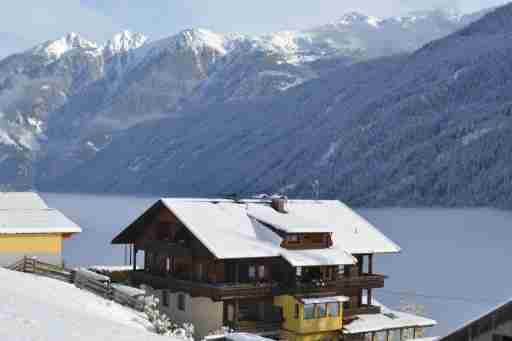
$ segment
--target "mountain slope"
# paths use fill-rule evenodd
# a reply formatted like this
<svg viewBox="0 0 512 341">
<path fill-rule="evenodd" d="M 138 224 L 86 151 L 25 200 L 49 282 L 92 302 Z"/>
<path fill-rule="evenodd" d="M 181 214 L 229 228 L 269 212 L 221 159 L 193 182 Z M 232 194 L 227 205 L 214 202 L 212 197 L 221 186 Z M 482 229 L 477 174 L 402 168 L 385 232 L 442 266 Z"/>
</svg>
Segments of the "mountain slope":
<svg viewBox="0 0 512 341">
<path fill-rule="evenodd" d="M 509 46 L 509 38 L 512 31 L 512 5 L 506 5 L 455 34 L 429 44 L 412 54 L 361 63 L 291 89 L 279 97 L 262 100 L 243 101 L 184 109 L 181 116 L 144 124 L 123 132 L 91 161 L 50 185 L 65 190 L 109 192 L 147 192 L 189 195 L 218 195 L 224 193 L 238 192 L 247 194 L 276 191 L 285 188 L 290 195 L 310 196 L 312 180 L 319 179 L 321 196 L 338 197 L 357 205 L 492 205 L 512 207 L 512 148 L 511 131 L 512 95 L 509 90 L 512 78 L 512 50 Z"/>
<path fill-rule="evenodd" d="M 34 187 L 34 180 L 47 182 L 94 158 L 97 153 L 108 146 L 116 135 L 140 123 L 187 114 L 186 108 L 194 108 L 207 105 L 219 105 L 279 96 L 288 90 L 317 78 L 332 74 L 337 68 L 375 57 L 401 52 L 409 52 L 431 40 L 448 34 L 479 18 L 483 13 L 466 16 L 458 16 L 442 12 L 413 13 L 401 18 L 379 19 L 356 13 L 347 14 L 334 23 L 302 31 L 280 32 L 263 36 L 225 35 L 199 29 L 184 30 L 176 35 L 157 41 L 150 41 L 143 35 L 126 31 L 118 34 L 102 46 L 73 33 L 59 39 L 43 43 L 27 51 L 10 56 L 0 61 L 0 146 L 4 154 L 0 162 L 0 184 L 7 188 Z"/>
</svg>

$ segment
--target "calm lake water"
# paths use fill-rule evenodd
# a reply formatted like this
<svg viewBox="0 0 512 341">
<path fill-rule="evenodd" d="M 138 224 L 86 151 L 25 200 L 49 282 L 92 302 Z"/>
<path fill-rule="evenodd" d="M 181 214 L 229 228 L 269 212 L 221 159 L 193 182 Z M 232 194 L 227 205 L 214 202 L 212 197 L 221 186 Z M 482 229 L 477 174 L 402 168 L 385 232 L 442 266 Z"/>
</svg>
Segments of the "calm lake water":
<svg viewBox="0 0 512 341">
<path fill-rule="evenodd" d="M 403 248 L 402 254 L 377 256 L 375 270 L 389 276 L 385 288 L 376 291 L 376 296 L 382 302 L 396 309 L 402 300 L 424 306 L 427 315 L 438 321 L 439 325 L 431 330 L 430 335 L 443 335 L 469 320 L 474 318 L 500 303 L 512 297 L 512 254 L 510 250 L 512 242 L 512 212 L 489 209 L 411 209 L 390 208 L 386 209 L 359 209 L 358 211 L 389 237 Z M 157 199 L 150 197 L 131 197 L 43 194 L 49 205 L 60 210 L 83 228 L 84 232 L 65 243 L 64 257 L 69 265 L 123 264 L 124 259 L 123 247 L 109 245 L 112 238 L 152 204 Z"/>
</svg>

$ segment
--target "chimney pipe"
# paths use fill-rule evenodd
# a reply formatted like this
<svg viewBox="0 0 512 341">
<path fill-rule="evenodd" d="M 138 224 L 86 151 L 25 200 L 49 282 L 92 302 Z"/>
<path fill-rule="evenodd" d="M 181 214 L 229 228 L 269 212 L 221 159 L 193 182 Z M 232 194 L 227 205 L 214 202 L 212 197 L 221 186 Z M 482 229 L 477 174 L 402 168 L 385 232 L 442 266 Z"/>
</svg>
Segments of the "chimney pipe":
<svg viewBox="0 0 512 341">
<path fill-rule="evenodd" d="M 272 208 L 281 213 L 287 213 L 286 209 L 286 205 L 287 199 L 284 197 L 281 197 L 277 198 L 272 198 L 271 203 Z"/>
</svg>

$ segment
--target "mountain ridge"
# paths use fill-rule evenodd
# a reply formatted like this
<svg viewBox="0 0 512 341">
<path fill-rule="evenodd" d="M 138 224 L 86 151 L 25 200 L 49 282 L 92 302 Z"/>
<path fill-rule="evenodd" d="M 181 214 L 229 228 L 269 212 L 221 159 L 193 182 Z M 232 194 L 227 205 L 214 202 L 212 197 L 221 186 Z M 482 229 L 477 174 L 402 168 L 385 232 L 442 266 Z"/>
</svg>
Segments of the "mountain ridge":
<svg viewBox="0 0 512 341">
<path fill-rule="evenodd" d="M 479 206 L 512 207 L 512 119 L 512 98 L 509 91 L 512 77 L 511 50 L 508 44 L 512 21 L 512 4 L 501 8 L 463 29 L 425 46 L 413 53 L 367 61 L 346 67 L 288 90 L 280 96 L 184 108 L 187 114 L 144 123 L 120 133 L 108 146 L 93 158 L 51 184 L 61 184 L 63 190 L 93 190 L 97 192 L 130 193 L 140 192 L 214 196 L 234 192 L 246 195 L 283 191 L 290 196 L 313 197 L 311 182 L 320 182 L 322 196 L 341 199 L 357 206 Z"/>
<path fill-rule="evenodd" d="M 194 109 L 209 117 L 204 107 L 235 107 L 254 102 L 259 107 L 303 86 L 307 88 L 340 69 L 361 61 L 402 52 L 407 53 L 429 41 L 449 34 L 466 25 L 463 17 L 476 19 L 480 16 L 455 16 L 432 11 L 430 16 L 417 14 L 399 19 L 380 19 L 362 15 L 349 14 L 339 20 L 336 27 L 327 25 L 302 31 L 286 31 L 260 36 L 233 34 L 224 35 L 202 29 L 190 29 L 154 42 L 138 33 L 122 32 L 105 44 L 90 42 L 75 34 L 49 42 L 45 46 L 57 43 L 56 48 L 43 55 L 25 52 L 0 60 L 0 120 L 0 149 L 7 157 L 0 161 L 0 170 L 10 176 L 0 176 L 0 182 L 6 187 L 33 187 L 42 183 L 60 187 L 58 181 L 80 167 L 86 165 L 128 132 L 137 134 L 137 127 L 190 115 L 195 120 Z M 295 102 L 281 105 L 299 108 Z M 383 44 L 383 34 L 391 38 Z M 302 103 L 302 99 L 293 97 L 293 101 Z"/>
</svg>

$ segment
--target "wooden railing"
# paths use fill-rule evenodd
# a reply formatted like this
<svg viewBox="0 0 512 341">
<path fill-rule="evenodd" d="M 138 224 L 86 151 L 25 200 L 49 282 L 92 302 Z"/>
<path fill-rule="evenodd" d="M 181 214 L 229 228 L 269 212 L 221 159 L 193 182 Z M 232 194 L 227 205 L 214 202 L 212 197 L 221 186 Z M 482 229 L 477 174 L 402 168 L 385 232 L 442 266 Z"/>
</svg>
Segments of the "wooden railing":
<svg viewBox="0 0 512 341">
<path fill-rule="evenodd" d="M 302 283 L 298 283 L 291 289 L 296 293 L 304 294 L 318 292 L 337 292 L 342 291 L 345 289 L 370 288 L 383 288 L 386 276 L 377 274 L 364 274 L 359 276 L 343 276 L 335 280 L 329 281 L 324 281 L 320 280 L 312 282 Z"/>
<path fill-rule="evenodd" d="M 277 334 L 279 333 L 282 325 L 282 321 L 271 321 L 267 322 L 263 321 L 253 322 L 247 322 L 241 321 L 238 325 L 232 326 L 233 330 L 243 333 L 249 333 L 261 335 L 266 336 Z"/>
<path fill-rule="evenodd" d="M 179 279 L 173 277 L 153 274 L 141 270 L 139 271 L 131 272 L 130 277 L 134 285 L 147 284 L 156 289 L 165 289 L 176 292 L 181 291 L 186 292 L 195 297 L 200 296 L 205 297 L 209 297 L 216 301 L 238 298 L 250 298 L 270 296 L 274 296 L 282 294 L 303 294 L 329 292 L 337 293 L 341 292 L 345 289 L 360 288 L 380 288 L 384 286 L 385 276 L 376 274 L 353 277 L 343 277 L 337 280 L 331 281 L 320 281 L 313 283 L 298 283 L 295 285 L 285 285 L 281 283 L 243 283 L 238 284 L 232 283 L 227 283 L 213 284 L 196 281 Z"/>
<path fill-rule="evenodd" d="M 278 293 L 279 287 L 277 283 L 242 283 L 238 284 L 230 283 L 225 283 L 213 284 L 195 281 L 178 279 L 171 277 L 167 277 L 156 275 L 143 271 L 136 271 L 131 273 L 132 284 L 146 284 L 156 289 L 166 289 L 175 292 L 181 291 L 189 293 L 192 297 L 209 297 L 216 301 L 238 298 L 249 298 L 271 296 Z"/>
<path fill-rule="evenodd" d="M 29 257 L 25 257 L 8 267 L 6 268 L 11 270 L 35 274 L 52 278 L 64 281 L 69 283 L 73 281 L 73 271 L 52 264 L 46 263 L 40 261 L 35 258 Z"/>
<path fill-rule="evenodd" d="M 156 252 L 170 256 L 180 257 L 184 257 L 191 256 L 191 250 L 185 245 L 181 243 L 176 243 L 165 241 L 154 240 L 150 241 L 147 241 L 137 244 L 137 248 L 141 250 L 151 251 Z"/>
<path fill-rule="evenodd" d="M 35 274 L 36 275 L 48 277 L 69 283 L 73 283 L 78 288 L 87 290 L 105 298 L 113 300 L 119 303 L 140 311 L 144 311 L 145 302 L 145 298 L 141 296 L 137 298 L 130 296 L 122 290 L 111 285 L 110 277 L 98 274 L 94 274 L 89 271 L 68 269 L 51 264 L 45 263 L 31 257 L 24 257 L 24 258 L 6 268 L 10 270 Z"/>
</svg>

